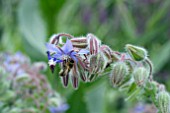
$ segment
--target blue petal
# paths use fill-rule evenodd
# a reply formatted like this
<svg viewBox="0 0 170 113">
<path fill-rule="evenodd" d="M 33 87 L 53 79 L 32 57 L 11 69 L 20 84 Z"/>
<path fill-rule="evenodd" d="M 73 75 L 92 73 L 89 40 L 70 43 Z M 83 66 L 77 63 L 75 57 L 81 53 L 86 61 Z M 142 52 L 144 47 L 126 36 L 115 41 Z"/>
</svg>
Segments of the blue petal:
<svg viewBox="0 0 170 113">
<path fill-rule="evenodd" d="M 57 59 L 62 59 L 62 54 L 59 54 L 57 53 L 52 56 Z"/>
<path fill-rule="evenodd" d="M 75 51 L 71 52 L 71 54 L 69 56 L 75 61 L 76 61 L 77 64 L 78 60 L 76 57 L 77 52 L 73 52 Z"/>
<path fill-rule="evenodd" d="M 76 55 L 78 53 L 76 52 L 73 51 L 73 53 L 72 51 L 70 55 Z"/>
<path fill-rule="evenodd" d="M 69 107 L 67 104 L 63 104 L 57 107 L 55 107 L 53 106 L 49 107 L 50 112 L 53 113 L 62 113 L 66 111 Z"/>
<path fill-rule="evenodd" d="M 47 51 L 47 56 L 49 61 L 51 58 L 52 58 L 49 51 Z"/>
<path fill-rule="evenodd" d="M 89 52 L 89 50 L 83 49 L 82 49 L 76 54 L 88 54 Z"/>
<path fill-rule="evenodd" d="M 58 59 L 54 57 L 52 57 L 52 60 L 57 63 L 63 62 L 63 60 Z"/>
<path fill-rule="evenodd" d="M 77 64 L 78 60 L 75 55 L 70 55 L 73 60 L 74 60 Z"/>
<path fill-rule="evenodd" d="M 64 61 L 62 60 L 58 60 L 57 58 L 56 63 L 60 63 Z"/>
<path fill-rule="evenodd" d="M 48 51 L 53 52 L 55 52 L 59 54 L 62 54 L 61 50 L 59 49 L 53 44 L 46 43 L 46 47 Z"/>
<path fill-rule="evenodd" d="M 65 54 L 67 54 L 73 50 L 73 46 L 71 41 L 68 39 L 67 39 L 66 43 L 64 45 L 61 49 L 63 50 Z"/>
</svg>

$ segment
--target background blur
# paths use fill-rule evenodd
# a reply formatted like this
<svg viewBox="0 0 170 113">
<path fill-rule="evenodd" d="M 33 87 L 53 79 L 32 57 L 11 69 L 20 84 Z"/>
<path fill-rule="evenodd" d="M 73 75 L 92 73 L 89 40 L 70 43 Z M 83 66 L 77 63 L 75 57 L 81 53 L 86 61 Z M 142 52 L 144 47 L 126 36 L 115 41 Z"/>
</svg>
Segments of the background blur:
<svg viewBox="0 0 170 113">
<path fill-rule="evenodd" d="M 168 91 L 170 91 L 170 0 L 0 0 L 0 51 L 6 51 L 14 53 L 20 51 L 30 57 L 32 61 L 43 61 L 47 62 L 46 54 L 45 43 L 52 34 L 62 32 L 69 33 L 75 36 L 84 36 L 88 33 L 92 33 L 102 40 L 102 43 L 109 45 L 113 50 L 122 51 L 123 53 L 125 44 L 129 43 L 145 47 L 149 51 L 149 56 L 153 62 L 154 66 L 154 76 L 157 81 L 166 84 Z M 53 88 L 57 91 L 64 97 L 65 97 L 70 107 L 67 113 L 125 113 L 133 111 L 136 101 L 123 101 L 126 95 L 119 92 L 112 88 L 108 81 L 108 77 L 102 77 L 92 83 L 85 84 L 81 83 L 79 89 L 75 91 L 72 87 L 68 87 L 67 89 L 63 88 L 57 73 L 52 75 L 48 68 L 45 73 Z"/>
</svg>

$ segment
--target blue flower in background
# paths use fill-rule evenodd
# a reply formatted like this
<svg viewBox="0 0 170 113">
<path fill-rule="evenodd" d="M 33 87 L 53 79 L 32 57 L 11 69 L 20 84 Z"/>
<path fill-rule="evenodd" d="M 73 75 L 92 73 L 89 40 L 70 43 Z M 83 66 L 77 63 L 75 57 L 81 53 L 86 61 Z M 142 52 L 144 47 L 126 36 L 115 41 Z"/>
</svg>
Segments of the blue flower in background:
<svg viewBox="0 0 170 113">
<path fill-rule="evenodd" d="M 145 106 L 143 104 L 139 104 L 134 108 L 134 112 L 137 113 L 143 113 L 145 109 Z"/>
<path fill-rule="evenodd" d="M 20 52 L 18 52 L 12 56 L 8 55 L 10 54 L 5 54 L 5 58 L 4 56 L 5 60 L 3 63 L 8 72 L 12 73 L 15 74 L 13 73 L 20 74 L 24 73 L 24 71 L 21 67 L 21 63 L 22 65 L 25 61 L 25 56 Z"/>
<path fill-rule="evenodd" d="M 73 45 L 72 45 L 71 41 L 67 39 L 67 40 L 63 47 L 61 47 L 61 48 L 53 44 L 51 44 L 47 43 L 46 46 L 48 51 L 47 52 L 49 62 L 51 59 L 54 63 L 58 63 L 62 62 L 64 57 L 68 57 L 68 56 L 74 60 L 76 63 L 78 60 L 76 56 L 78 54 L 88 54 L 89 52 L 89 51 L 85 49 L 81 49 L 78 53 L 74 51 Z M 50 52 L 54 53 L 54 55 L 52 55 L 51 57 Z"/>
<path fill-rule="evenodd" d="M 68 104 L 63 104 L 57 107 L 51 106 L 53 107 L 49 107 L 49 109 L 51 113 L 64 113 L 67 109 L 68 111 L 69 107 Z"/>
</svg>

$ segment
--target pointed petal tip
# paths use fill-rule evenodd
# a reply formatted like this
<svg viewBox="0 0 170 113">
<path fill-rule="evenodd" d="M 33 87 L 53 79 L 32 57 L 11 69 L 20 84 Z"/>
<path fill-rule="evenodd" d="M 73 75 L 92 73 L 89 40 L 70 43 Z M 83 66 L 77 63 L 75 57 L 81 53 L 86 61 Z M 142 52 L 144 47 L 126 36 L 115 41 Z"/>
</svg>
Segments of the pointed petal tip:
<svg viewBox="0 0 170 113">
<path fill-rule="evenodd" d="M 61 49 L 63 50 L 65 54 L 67 54 L 73 50 L 73 46 L 71 41 L 67 38 L 67 40 L 63 47 Z"/>
<path fill-rule="evenodd" d="M 91 51 L 85 49 L 81 49 L 77 54 L 87 54 Z"/>
</svg>

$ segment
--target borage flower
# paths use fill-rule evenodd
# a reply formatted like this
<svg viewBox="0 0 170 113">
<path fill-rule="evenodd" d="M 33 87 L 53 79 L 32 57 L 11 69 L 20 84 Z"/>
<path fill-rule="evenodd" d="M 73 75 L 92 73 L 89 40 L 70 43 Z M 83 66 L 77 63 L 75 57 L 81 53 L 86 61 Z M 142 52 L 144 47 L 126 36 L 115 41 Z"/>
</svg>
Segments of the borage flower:
<svg viewBox="0 0 170 113">
<path fill-rule="evenodd" d="M 62 64 L 60 65 L 61 69 L 59 73 L 60 77 L 61 76 L 63 80 L 63 85 L 66 87 L 68 84 L 69 75 L 70 71 L 72 72 L 75 72 L 78 62 L 80 61 L 78 57 L 81 55 L 84 55 L 89 53 L 89 51 L 85 49 L 80 49 L 80 50 L 76 48 L 73 48 L 72 42 L 71 41 L 67 39 L 66 44 L 65 42 L 64 46 L 60 47 L 54 44 L 51 44 L 47 43 L 46 46 L 48 51 L 47 52 L 49 62 L 48 62 L 52 72 L 54 72 L 54 68 L 57 63 L 58 63 Z M 78 86 L 78 73 L 74 74 L 70 74 L 72 78 L 72 82 L 74 87 L 77 88 Z M 74 71 L 71 71 L 73 69 Z"/>
<path fill-rule="evenodd" d="M 89 51 L 85 49 L 81 49 L 79 52 L 75 52 L 71 41 L 67 39 L 67 40 L 63 47 L 60 48 L 60 47 L 53 44 L 51 44 L 47 43 L 46 46 L 48 51 L 47 52 L 49 62 L 49 66 L 50 66 L 53 73 L 54 69 L 54 68 L 57 62 L 58 63 L 64 62 L 64 60 L 68 60 L 66 59 L 70 58 L 75 62 L 77 63 L 78 61 L 78 59 L 76 58 L 79 53 L 79 55 L 82 54 L 88 54 Z M 50 54 L 51 52 L 52 54 L 52 55 Z"/>
</svg>

